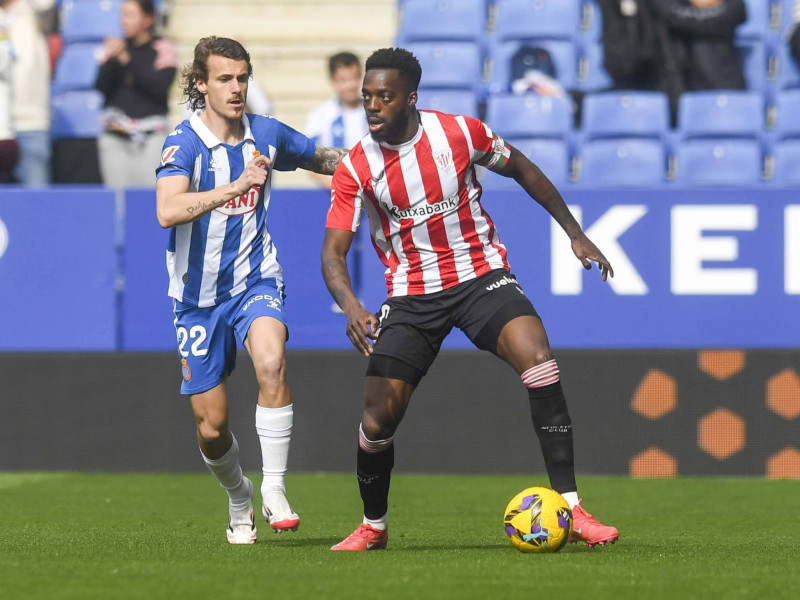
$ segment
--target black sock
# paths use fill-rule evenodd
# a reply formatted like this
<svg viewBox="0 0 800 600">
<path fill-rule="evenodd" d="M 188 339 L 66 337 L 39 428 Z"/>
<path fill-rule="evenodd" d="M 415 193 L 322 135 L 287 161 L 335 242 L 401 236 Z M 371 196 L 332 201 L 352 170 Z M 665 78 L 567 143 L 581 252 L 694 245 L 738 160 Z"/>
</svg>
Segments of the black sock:
<svg viewBox="0 0 800 600">
<path fill-rule="evenodd" d="M 528 389 L 533 425 L 539 439 L 546 467 L 552 488 L 560 493 L 572 492 L 577 490 L 574 471 L 574 459 L 572 426 L 560 380 L 552 384 L 541 387 Z"/>
<path fill-rule="evenodd" d="M 393 443 L 386 449 L 377 453 L 368 453 L 359 446 L 357 457 L 357 476 L 361 495 L 364 507 L 364 516 L 370 519 L 378 519 L 387 514 L 389 489 L 392 469 L 394 465 L 394 447 Z"/>
</svg>

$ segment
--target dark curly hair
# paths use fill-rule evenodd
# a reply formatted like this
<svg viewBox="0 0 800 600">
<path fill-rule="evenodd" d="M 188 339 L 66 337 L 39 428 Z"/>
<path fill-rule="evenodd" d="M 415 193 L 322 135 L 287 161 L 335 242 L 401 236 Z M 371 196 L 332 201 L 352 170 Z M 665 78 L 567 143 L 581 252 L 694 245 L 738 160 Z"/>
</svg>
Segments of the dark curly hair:
<svg viewBox="0 0 800 600">
<path fill-rule="evenodd" d="M 422 72 L 420 64 L 417 58 L 409 51 L 403 48 L 383 48 L 373 52 L 366 61 L 365 70 L 368 71 L 372 69 L 396 69 L 401 77 L 410 87 L 412 91 L 416 91 L 420 81 Z"/>
<path fill-rule="evenodd" d="M 228 38 L 209 36 L 201 39 L 195 47 L 193 62 L 183 67 L 181 71 L 181 80 L 185 101 L 192 110 L 205 109 L 205 96 L 197 89 L 196 80 L 208 81 L 208 60 L 211 55 L 221 56 L 229 59 L 246 61 L 248 68 L 248 75 L 252 77 L 253 71 L 249 53 L 245 49 L 238 41 Z"/>
</svg>

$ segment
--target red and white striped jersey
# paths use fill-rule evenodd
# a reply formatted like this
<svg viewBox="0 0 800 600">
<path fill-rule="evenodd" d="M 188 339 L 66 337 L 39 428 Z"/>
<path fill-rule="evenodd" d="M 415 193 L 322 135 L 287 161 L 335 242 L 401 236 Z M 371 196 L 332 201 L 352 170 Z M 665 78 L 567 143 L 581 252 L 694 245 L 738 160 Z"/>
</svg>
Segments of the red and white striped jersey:
<svg viewBox="0 0 800 600">
<path fill-rule="evenodd" d="M 398 146 L 375 142 L 369 134 L 359 142 L 340 163 L 333 177 L 330 208 L 327 219 L 327 228 L 357 231 L 362 207 L 368 213 L 373 244 L 386 269 L 386 279 L 389 297 L 428 294 L 447 289 L 498 268 L 510 270 L 505 249 L 490 218 L 481 205 L 481 187 L 476 178 L 474 165 L 494 150 L 498 142 L 490 128 L 475 118 L 419 110 L 421 125 L 413 139 Z"/>
</svg>

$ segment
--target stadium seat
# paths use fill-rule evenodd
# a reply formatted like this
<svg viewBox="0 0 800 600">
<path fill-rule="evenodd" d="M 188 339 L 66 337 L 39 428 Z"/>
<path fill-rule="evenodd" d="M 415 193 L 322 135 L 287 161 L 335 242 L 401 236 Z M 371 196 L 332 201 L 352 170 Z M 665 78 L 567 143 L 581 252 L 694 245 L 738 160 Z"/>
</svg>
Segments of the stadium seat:
<svg viewBox="0 0 800 600">
<path fill-rule="evenodd" d="M 780 38 L 785 42 L 776 47 L 774 59 L 775 65 L 774 81 L 775 85 L 778 90 L 800 87 L 800 68 L 791 55 L 784 39 Z"/>
<path fill-rule="evenodd" d="M 596 0 L 582 0 L 580 4 L 581 6 L 581 14 L 580 31 L 581 35 L 586 41 L 599 42 L 602 35 L 602 12 Z"/>
<path fill-rule="evenodd" d="M 422 41 L 465 41 L 480 42 L 485 34 L 487 15 L 485 0 L 408 0 L 401 6 L 400 24 L 397 38 L 398 45 Z"/>
<path fill-rule="evenodd" d="M 578 89 L 585 92 L 594 92 L 613 88 L 613 81 L 606 71 L 604 64 L 604 51 L 601 43 L 597 42 L 591 42 L 584 45 L 579 62 L 578 79 Z"/>
<path fill-rule="evenodd" d="M 572 106 L 570 98 L 548 97 L 532 94 L 522 95 L 505 94 L 490 96 L 487 102 L 486 123 L 504 137 L 515 138 L 541 137 L 562 139 L 566 141 L 572 128 Z"/>
<path fill-rule="evenodd" d="M 676 154 L 676 171 L 675 182 L 679 184 L 707 186 L 726 186 L 751 185 L 759 183 L 762 177 L 762 158 L 759 143 L 753 140 L 733 139 L 706 140 L 686 140 L 679 145 Z"/>
<path fill-rule="evenodd" d="M 569 152 L 567 143 L 561 140 L 532 138 L 522 139 L 506 138 L 506 141 L 535 163 L 554 185 L 559 186 L 568 183 L 570 165 Z M 519 184 L 511 178 L 507 178 L 487 171 L 482 178 L 482 183 L 487 190 L 521 190 Z"/>
<path fill-rule="evenodd" d="M 405 45 L 407 49 L 417 57 L 422 67 L 422 77 L 419 89 L 428 88 L 468 89 L 476 93 L 480 90 L 483 67 L 482 52 L 479 44 L 466 42 L 419 42 Z"/>
<path fill-rule="evenodd" d="M 789 138 L 800 138 L 800 89 L 795 90 L 787 90 L 778 93 L 775 106 L 775 119 L 774 130 L 777 140 Z"/>
<path fill-rule="evenodd" d="M 678 131 L 682 139 L 709 137 L 728 137 L 759 138 L 763 130 L 764 114 L 763 97 L 757 92 L 733 90 L 686 92 L 680 97 L 678 111 Z"/>
<path fill-rule="evenodd" d="M 538 39 L 524 42 L 518 41 L 494 44 L 490 48 L 491 74 L 489 85 L 489 93 L 503 93 L 511 90 L 512 76 L 512 60 L 515 54 L 524 46 L 542 49 L 549 53 L 555 72 L 555 78 L 566 89 L 576 89 L 578 81 L 578 61 L 574 42 Z"/>
<path fill-rule="evenodd" d="M 464 90 L 455 90 L 423 89 L 419 91 L 419 98 L 416 106 L 421 109 L 428 109 L 450 114 L 457 114 L 475 117 L 479 117 L 478 102 L 476 95 Z"/>
<path fill-rule="evenodd" d="M 800 186 L 800 140 L 795 139 L 779 143 L 775 147 L 773 153 L 774 169 L 770 182 L 775 185 L 796 186 Z"/>
<path fill-rule="evenodd" d="M 632 91 L 615 91 L 586 95 L 583 104 L 583 131 L 587 140 L 614 137 L 648 137 L 663 140 L 669 130 L 669 102 L 666 94 L 658 92 Z"/>
<path fill-rule="evenodd" d="M 503 42 L 512 40 L 551 39 L 573 40 L 579 32 L 581 21 L 581 6 L 579 0 L 495 0 L 495 35 L 498 41 Z"/>
<path fill-rule="evenodd" d="M 745 41 L 737 40 L 736 45 L 736 50 L 742 67 L 747 89 L 758 92 L 765 90 L 768 81 L 769 61 L 765 47 L 765 44 L 759 41 Z"/>
<path fill-rule="evenodd" d="M 770 0 L 745 0 L 746 12 L 746 20 L 736 30 L 735 36 L 737 40 L 763 40 L 769 32 L 770 22 Z"/>
<path fill-rule="evenodd" d="M 95 90 L 77 90 L 75 91 L 68 91 L 54 95 L 51 100 L 51 134 L 54 139 L 65 138 L 93 138 L 98 136 L 100 132 L 100 116 L 103 105 L 103 97 L 101 93 Z"/>
<path fill-rule="evenodd" d="M 101 41 L 107 37 L 117 37 L 124 38 L 121 22 L 121 8 L 122 0 L 66 0 L 63 4 L 61 11 L 61 34 L 65 44 L 84 41 Z"/>
<path fill-rule="evenodd" d="M 581 150 L 581 165 L 578 183 L 599 186 L 655 186 L 665 182 L 666 164 L 666 157 L 663 144 L 660 140 L 631 138 L 629 139 L 619 139 L 597 140 L 584 143 Z"/>
<path fill-rule="evenodd" d="M 84 89 L 94 89 L 97 76 L 99 60 L 102 54 L 102 45 L 97 43 L 74 43 L 65 46 L 56 64 L 53 81 L 54 90 L 61 91 Z"/>
</svg>

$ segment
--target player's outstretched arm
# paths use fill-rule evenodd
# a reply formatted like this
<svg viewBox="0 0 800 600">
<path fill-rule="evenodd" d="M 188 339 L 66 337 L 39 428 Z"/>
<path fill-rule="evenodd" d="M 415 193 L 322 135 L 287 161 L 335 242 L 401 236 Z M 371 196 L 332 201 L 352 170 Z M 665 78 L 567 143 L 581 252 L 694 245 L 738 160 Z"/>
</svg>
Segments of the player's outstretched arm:
<svg viewBox="0 0 800 600">
<path fill-rule="evenodd" d="M 591 262 L 595 262 L 600 268 L 604 282 L 609 275 L 613 278 L 613 269 L 607 259 L 586 235 L 571 213 L 559 192 L 542 171 L 522 153 L 512 146 L 508 145 L 510 152 L 508 159 L 502 166 L 498 164 L 496 171 L 504 176 L 511 177 L 535 200 L 546 209 L 567 234 L 570 238 L 573 252 L 587 270 L 592 268 Z"/>
<path fill-rule="evenodd" d="M 347 155 L 348 150 L 340 148 L 317 146 L 315 152 L 314 156 L 310 162 L 302 168 L 313 172 L 325 175 L 333 175 L 340 160 Z"/>
<path fill-rule="evenodd" d="M 375 333 L 379 324 L 378 318 L 364 308 L 353 291 L 346 260 L 347 254 L 350 248 L 355 234 L 351 231 L 339 229 L 327 228 L 322 249 L 322 274 L 330 293 L 347 317 L 347 328 L 346 332 L 351 342 L 360 353 L 369 356 L 373 350 L 369 339 L 376 339 Z"/>
<path fill-rule="evenodd" d="M 259 155 L 249 162 L 239 178 L 230 183 L 205 192 L 190 192 L 190 179 L 182 175 L 177 175 L 159 178 L 156 185 L 157 203 L 157 215 L 159 223 L 164 229 L 193 221 L 214 209 L 247 192 L 253 187 L 263 185 L 266 181 L 270 162 L 267 156 Z"/>
</svg>

